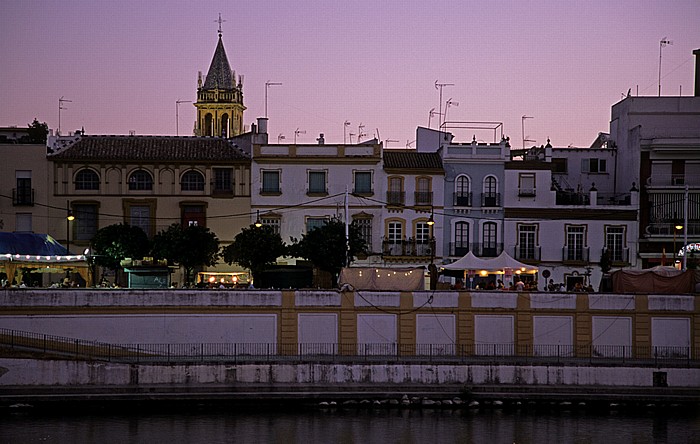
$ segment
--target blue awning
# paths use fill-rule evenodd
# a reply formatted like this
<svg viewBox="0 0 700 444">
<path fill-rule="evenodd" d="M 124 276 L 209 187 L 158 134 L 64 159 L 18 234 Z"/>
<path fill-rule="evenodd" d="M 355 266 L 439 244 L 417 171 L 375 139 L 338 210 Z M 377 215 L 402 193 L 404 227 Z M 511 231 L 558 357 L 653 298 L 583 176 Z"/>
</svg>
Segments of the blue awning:
<svg viewBox="0 0 700 444">
<path fill-rule="evenodd" d="M 63 246 L 47 234 L 27 233 L 16 233 L 0 232 L 0 260 L 6 260 L 22 262 L 58 262 L 81 261 L 85 261 L 85 256 L 72 254 Z"/>
</svg>

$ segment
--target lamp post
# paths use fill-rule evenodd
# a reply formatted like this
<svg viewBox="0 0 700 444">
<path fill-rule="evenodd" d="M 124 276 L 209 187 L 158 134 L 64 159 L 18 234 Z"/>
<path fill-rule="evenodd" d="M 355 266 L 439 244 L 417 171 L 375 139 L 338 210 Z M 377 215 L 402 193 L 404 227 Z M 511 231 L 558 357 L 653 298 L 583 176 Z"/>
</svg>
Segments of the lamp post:
<svg viewBox="0 0 700 444">
<path fill-rule="evenodd" d="M 435 223 L 434 216 L 434 212 L 431 208 L 431 214 L 427 222 L 428 227 L 429 225 L 430 237 L 429 241 L 430 243 L 430 249 L 431 255 L 430 264 L 428 267 L 430 279 L 430 289 L 434 291 L 437 287 L 437 268 L 434 263 L 436 243 L 434 237 L 433 227 Z"/>
<path fill-rule="evenodd" d="M 679 223 L 677 223 L 674 227 L 673 247 L 674 263 L 674 267 L 676 267 L 676 265 L 679 261 L 677 259 L 678 253 L 676 249 L 676 241 L 677 231 L 683 229 L 683 225 Z"/>
<path fill-rule="evenodd" d="M 259 228 L 262 227 L 263 224 L 262 223 L 259 216 L 259 210 L 256 210 L 256 215 L 257 213 L 255 224 L 254 222 L 255 227 Z"/>
<path fill-rule="evenodd" d="M 68 252 L 70 253 L 70 222 L 74 220 L 75 218 L 70 208 L 70 201 L 67 201 L 66 212 L 67 210 L 66 223 L 66 243 Z"/>
</svg>

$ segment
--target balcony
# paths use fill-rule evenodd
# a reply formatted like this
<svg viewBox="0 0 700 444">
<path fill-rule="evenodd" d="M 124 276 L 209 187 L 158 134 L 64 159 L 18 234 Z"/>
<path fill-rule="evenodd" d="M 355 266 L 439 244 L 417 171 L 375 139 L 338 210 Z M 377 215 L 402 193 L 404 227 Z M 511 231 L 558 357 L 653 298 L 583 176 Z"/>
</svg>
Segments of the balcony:
<svg viewBox="0 0 700 444">
<path fill-rule="evenodd" d="M 470 247 L 468 243 L 461 242 L 459 243 L 449 243 L 449 255 L 452 256 L 461 257 L 465 255 L 470 251 Z"/>
<path fill-rule="evenodd" d="M 415 206 L 425 206 L 427 207 L 432 206 L 433 198 L 433 193 L 426 191 L 416 191 L 414 194 L 414 198 Z"/>
<path fill-rule="evenodd" d="M 611 266 L 615 267 L 624 266 L 629 264 L 629 248 L 616 249 L 603 249 L 601 252 L 601 258 L 607 251 L 610 255 Z"/>
<path fill-rule="evenodd" d="M 453 205 L 463 207 L 472 207 L 472 192 L 457 192 L 453 194 Z"/>
<path fill-rule="evenodd" d="M 35 201 L 35 190 L 32 188 L 22 188 L 18 189 L 12 189 L 12 201 L 14 206 L 33 206 Z"/>
<path fill-rule="evenodd" d="M 597 205 L 605 205 L 626 206 L 631 204 L 631 193 L 602 193 L 598 192 L 597 195 L 597 199 L 596 201 Z"/>
<path fill-rule="evenodd" d="M 535 246 L 515 245 L 513 251 L 513 258 L 524 263 L 537 263 L 541 261 L 541 246 Z"/>
<path fill-rule="evenodd" d="M 401 257 L 424 258 L 433 258 L 435 253 L 435 239 L 433 238 L 429 240 L 416 240 L 411 238 L 407 240 L 382 240 L 382 252 L 384 257 Z"/>
<path fill-rule="evenodd" d="M 687 185 L 690 187 L 700 187 L 700 175 L 694 174 L 656 174 L 649 177 L 646 182 L 647 188 L 655 188 L 676 187 L 683 188 Z"/>
<path fill-rule="evenodd" d="M 388 206 L 405 206 L 405 191 L 387 191 L 387 197 L 386 201 Z"/>
<path fill-rule="evenodd" d="M 676 230 L 675 227 L 679 222 L 661 222 L 659 223 L 650 223 L 645 229 L 646 237 L 654 236 L 667 237 L 672 237 L 675 235 L 678 240 L 682 239 L 685 234 L 684 229 Z M 696 221 L 688 222 L 687 230 L 688 229 L 687 236 L 700 236 L 700 222 Z"/>
<path fill-rule="evenodd" d="M 474 243 L 472 247 L 472 251 L 475 256 L 480 257 L 496 257 L 503 252 L 503 243 Z"/>
<path fill-rule="evenodd" d="M 589 262 L 589 247 L 564 246 L 562 250 L 562 262 L 566 264 L 585 264 Z"/>
<path fill-rule="evenodd" d="M 590 205 L 590 195 L 587 193 L 571 191 L 556 191 L 556 205 Z"/>
<path fill-rule="evenodd" d="M 497 207 L 501 206 L 501 193 L 482 193 L 481 198 L 481 207 Z"/>
</svg>

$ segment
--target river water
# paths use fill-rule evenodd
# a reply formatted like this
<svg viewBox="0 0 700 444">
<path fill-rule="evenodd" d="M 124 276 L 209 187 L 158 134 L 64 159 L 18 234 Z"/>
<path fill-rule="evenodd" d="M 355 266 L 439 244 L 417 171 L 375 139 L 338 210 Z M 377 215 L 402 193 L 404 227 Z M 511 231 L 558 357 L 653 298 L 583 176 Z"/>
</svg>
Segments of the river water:
<svg viewBox="0 0 700 444">
<path fill-rule="evenodd" d="M 342 444 L 437 443 L 700 443 L 700 413 L 680 410 L 622 412 L 568 411 L 554 407 L 548 410 L 440 409 L 403 410 L 399 409 L 340 409 L 283 411 L 275 410 L 202 410 L 191 412 L 150 413 L 146 411 L 126 413 L 55 413 L 47 414 L 27 413 L 3 414 L 0 418 L 0 443 L 168 443 L 270 443 L 295 444 L 338 443 Z"/>
</svg>

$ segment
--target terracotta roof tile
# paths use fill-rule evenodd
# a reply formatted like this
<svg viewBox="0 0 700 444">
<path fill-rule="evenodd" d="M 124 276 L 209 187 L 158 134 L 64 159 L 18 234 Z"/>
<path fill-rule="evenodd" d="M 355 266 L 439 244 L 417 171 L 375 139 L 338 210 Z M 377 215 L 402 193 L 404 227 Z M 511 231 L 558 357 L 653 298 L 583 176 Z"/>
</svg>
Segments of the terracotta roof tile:
<svg viewBox="0 0 700 444">
<path fill-rule="evenodd" d="M 434 153 L 418 152 L 414 150 L 393 150 L 385 149 L 383 153 L 384 169 L 429 169 L 443 171 L 442 160 L 438 153 Z"/>
<path fill-rule="evenodd" d="M 228 140 L 223 138 L 203 137 L 145 136 L 81 136 L 79 140 L 50 157 L 56 160 L 133 161 L 196 161 L 200 162 L 219 161 L 249 160 L 249 156 Z"/>
</svg>

